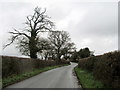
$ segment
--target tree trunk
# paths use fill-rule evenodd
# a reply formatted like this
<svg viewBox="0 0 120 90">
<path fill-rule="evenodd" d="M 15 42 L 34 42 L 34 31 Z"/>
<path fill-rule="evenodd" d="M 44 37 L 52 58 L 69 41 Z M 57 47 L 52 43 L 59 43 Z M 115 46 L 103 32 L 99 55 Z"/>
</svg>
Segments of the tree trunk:
<svg viewBox="0 0 120 90">
<path fill-rule="evenodd" d="M 62 61 L 61 60 L 60 56 L 61 58 L 61 56 L 58 52 L 58 56 L 57 56 L 58 58 L 58 62 Z"/>
<path fill-rule="evenodd" d="M 37 57 L 36 45 L 37 44 L 34 43 L 30 44 L 29 48 L 30 46 L 30 57 L 36 59 Z"/>
<path fill-rule="evenodd" d="M 36 45 L 37 45 L 35 38 L 36 38 L 36 34 L 35 33 L 31 33 L 31 37 L 29 41 L 29 45 L 30 53 L 30 57 L 36 59 L 37 57 L 37 49 Z"/>
<path fill-rule="evenodd" d="M 37 59 L 37 52 L 34 52 L 30 51 L 30 57 L 36 59 Z"/>
</svg>

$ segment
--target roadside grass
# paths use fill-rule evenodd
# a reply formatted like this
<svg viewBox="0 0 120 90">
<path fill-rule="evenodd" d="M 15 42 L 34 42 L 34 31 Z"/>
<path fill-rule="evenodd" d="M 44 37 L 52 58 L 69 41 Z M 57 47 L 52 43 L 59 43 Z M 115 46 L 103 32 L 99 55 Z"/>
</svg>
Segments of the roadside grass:
<svg viewBox="0 0 120 90">
<path fill-rule="evenodd" d="M 103 84 L 99 81 L 95 80 L 95 79 L 92 73 L 85 70 L 83 70 L 77 67 L 74 68 L 74 69 L 77 76 L 79 80 L 79 82 L 82 86 L 82 88 L 105 88 Z"/>
<path fill-rule="evenodd" d="M 46 71 L 60 67 L 69 65 L 67 64 L 63 64 L 65 65 L 59 65 L 46 67 L 44 68 L 36 69 L 31 72 L 28 72 L 21 74 L 10 76 L 6 78 L 3 78 L 2 81 L 2 88 L 4 88 L 10 85 L 18 82 L 26 79 L 39 74 Z"/>
</svg>

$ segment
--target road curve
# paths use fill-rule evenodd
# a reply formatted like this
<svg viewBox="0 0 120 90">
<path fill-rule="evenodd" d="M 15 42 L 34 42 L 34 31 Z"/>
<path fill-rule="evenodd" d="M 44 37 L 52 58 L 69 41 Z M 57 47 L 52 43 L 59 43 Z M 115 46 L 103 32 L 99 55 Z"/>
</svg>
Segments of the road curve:
<svg viewBox="0 0 120 90">
<path fill-rule="evenodd" d="M 74 63 L 70 63 L 72 64 L 70 65 L 58 68 L 44 72 L 38 75 L 34 76 L 30 78 L 15 84 L 9 86 L 6 88 L 79 88 L 79 85 L 78 85 L 76 77 L 73 75 L 73 68 L 78 64 Z"/>
</svg>

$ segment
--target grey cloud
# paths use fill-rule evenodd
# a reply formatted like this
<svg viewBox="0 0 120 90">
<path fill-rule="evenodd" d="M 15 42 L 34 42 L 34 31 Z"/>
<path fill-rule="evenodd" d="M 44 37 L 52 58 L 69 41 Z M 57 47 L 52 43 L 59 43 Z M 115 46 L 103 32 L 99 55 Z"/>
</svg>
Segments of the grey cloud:
<svg viewBox="0 0 120 90">
<path fill-rule="evenodd" d="M 62 30 L 66 30 L 70 33 L 73 43 L 74 41 L 78 49 L 85 47 L 89 47 L 91 50 L 95 50 L 95 54 L 102 54 L 105 52 L 107 52 L 115 50 L 118 48 L 118 25 L 117 3 L 115 2 L 81 2 L 77 0 L 70 0 L 70 2 L 68 1 L 65 2 L 65 0 L 61 2 L 57 2 L 53 0 L 53 2 L 45 1 L 46 5 L 39 1 L 39 4 L 31 3 L 36 1 L 33 0 L 32 2 L 28 3 L 22 2 L 17 2 L 11 3 L 13 2 L 4 3 L 0 3 L 0 12 L 1 14 L 0 19 L 2 22 L 1 21 L 0 26 L 1 32 L 3 32 L 3 43 L 6 43 L 9 36 L 10 35 L 6 34 L 7 32 L 12 30 L 12 27 L 17 28 L 17 29 L 24 28 L 24 24 L 23 24 L 26 18 L 26 16 L 32 14 L 33 10 L 35 7 L 36 6 L 44 6 L 43 8 L 47 7 L 47 14 L 53 18 L 51 18 L 56 24 L 61 26 L 55 26 L 58 28 Z M 5 56 L 6 54 L 10 55 L 14 54 L 15 55 L 20 56 L 20 53 L 12 46 L 11 46 L 7 48 L 9 49 L 4 50 L 3 53 Z M 9 51 L 13 50 L 13 52 L 12 53 Z M 6 37 L 4 37 L 5 34 Z"/>
<path fill-rule="evenodd" d="M 117 30 L 118 32 L 117 27 L 118 19 L 117 14 L 118 16 L 117 11 L 117 5 L 114 5 L 114 2 L 113 4 L 109 3 L 111 4 L 107 3 L 109 4 L 105 5 L 103 4 L 102 6 L 101 4 L 98 6 L 94 6 L 94 5 L 89 7 L 89 5 L 88 8 L 89 8 L 88 11 L 87 15 L 84 17 L 83 21 L 74 26 L 73 28 L 72 25 L 68 25 L 72 27 L 69 27 L 72 28 L 74 31 L 74 29 L 82 34 L 85 34 L 83 35 L 87 34 L 98 35 L 96 36 L 101 35 L 114 35 L 114 34 L 116 35 L 118 33 Z"/>
<path fill-rule="evenodd" d="M 78 49 L 80 47 L 89 47 L 96 51 L 95 53 L 98 54 L 103 54 L 101 53 L 110 51 L 114 50 L 117 50 L 118 48 L 118 16 L 117 12 L 118 6 L 117 8 L 117 3 L 94 3 L 94 5 L 90 4 L 92 3 L 86 3 L 88 4 L 81 7 L 84 8 L 88 8 L 83 10 L 87 10 L 87 14 L 85 16 L 83 20 L 76 24 L 73 22 L 69 23 L 68 28 L 68 29 L 71 33 L 71 36 L 77 45 Z M 86 40 L 86 44 L 82 41 Z M 87 43 L 87 39 L 89 40 Z"/>
</svg>

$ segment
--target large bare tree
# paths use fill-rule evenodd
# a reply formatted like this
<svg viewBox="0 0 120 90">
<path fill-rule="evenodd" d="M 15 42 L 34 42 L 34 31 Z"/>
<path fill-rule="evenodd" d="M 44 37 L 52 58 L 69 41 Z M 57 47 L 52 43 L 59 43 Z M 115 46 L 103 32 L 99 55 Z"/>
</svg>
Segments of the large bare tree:
<svg viewBox="0 0 120 90">
<path fill-rule="evenodd" d="M 61 59 L 61 57 L 62 55 L 68 53 L 69 49 L 70 51 L 74 45 L 75 44 L 71 43 L 71 38 L 69 37 L 69 33 L 65 31 L 53 31 L 55 32 L 50 32 L 50 33 L 48 37 L 49 41 L 50 39 L 51 45 L 52 45 L 55 52 L 57 56 L 58 61 L 62 60 Z M 63 50 L 67 50 L 65 51 Z M 62 52 L 64 51 L 64 53 Z"/>
<path fill-rule="evenodd" d="M 47 17 L 49 16 L 45 14 L 46 12 L 46 8 L 43 12 L 41 9 L 42 8 L 36 7 L 34 10 L 34 11 L 33 15 L 31 15 L 27 16 L 26 23 L 25 21 L 26 28 L 25 26 L 24 30 L 20 30 L 14 29 L 14 31 L 8 32 L 11 34 L 10 43 L 9 43 L 6 45 L 4 46 L 6 47 L 10 45 L 14 42 L 16 41 L 17 42 L 17 46 L 22 54 L 25 55 L 27 55 L 31 57 L 32 58 L 37 58 L 37 51 L 38 53 L 41 49 L 38 46 L 39 34 L 41 32 L 53 30 L 52 29 L 54 25 L 52 21 L 51 23 L 50 17 Z"/>
</svg>

